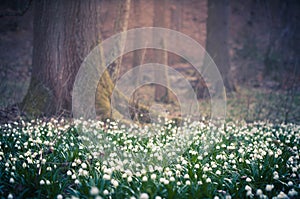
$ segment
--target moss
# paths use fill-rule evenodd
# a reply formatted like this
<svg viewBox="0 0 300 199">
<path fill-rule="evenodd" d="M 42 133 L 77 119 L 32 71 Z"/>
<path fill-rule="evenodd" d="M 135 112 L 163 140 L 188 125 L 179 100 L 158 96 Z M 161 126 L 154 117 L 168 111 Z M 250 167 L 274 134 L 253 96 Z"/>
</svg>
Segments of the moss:
<svg viewBox="0 0 300 199">
<path fill-rule="evenodd" d="M 97 89 L 96 98 L 95 102 L 96 110 L 97 115 L 100 115 L 103 119 L 112 117 L 111 116 L 111 103 L 110 98 L 113 91 L 114 85 L 109 75 L 108 71 L 105 71 L 99 81 Z"/>
<path fill-rule="evenodd" d="M 27 93 L 21 104 L 21 107 L 24 112 L 31 116 L 40 116 L 46 114 L 53 114 L 55 110 L 53 109 L 55 108 L 53 105 L 54 99 L 51 91 L 43 84 L 35 79 L 32 79 Z"/>
</svg>

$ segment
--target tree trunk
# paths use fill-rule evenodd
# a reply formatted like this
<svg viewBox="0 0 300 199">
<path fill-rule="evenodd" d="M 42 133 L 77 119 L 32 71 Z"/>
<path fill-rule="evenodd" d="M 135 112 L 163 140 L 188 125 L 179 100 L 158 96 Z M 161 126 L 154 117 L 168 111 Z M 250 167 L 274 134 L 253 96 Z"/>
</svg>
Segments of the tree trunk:
<svg viewBox="0 0 300 199">
<path fill-rule="evenodd" d="M 180 0 L 174 0 L 168 2 L 172 3 L 170 9 L 170 27 L 173 31 L 174 30 L 181 32 L 182 27 L 183 23 L 182 24 L 183 18 L 183 12 L 184 2 Z M 171 65 L 177 64 L 182 62 L 182 58 L 178 56 L 172 56 L 172 55 L 168 57 L 168 63 Z"/>
<path fill-rule="evenodd" d="M 135 0 L 134 3 L 133 7 L 134 9 L 134 18 L 136 27 L 134 28 L 138 28 L 140 25 L 140 18 L 142 17 L 141 10 L 141 4 L 140 0 Z M 135 50 L 133 53 L 132 67 L 135 67 L 141 65 L 143 60 L 142 61 L 143 54 L 143 50 L 145 51 L 146 49 L 146 48 L 142 50 Z M 138 46 L 139 43 L 142 42 L 142 38 L 143 39 L 140 34 L 136 34 L 135 38 L 133 42 L 134 47 Z M 139 85 L 139 76 L 135 76 L 131 78 L 134 78 L 135 80 L 134 81 L 136 85 Z"/>
<path fill-rule="evenodd" d="M 131 0 L 127 0 L 123 1 L 124 0 L 119 0 L 119 4 L 118 13 L 116 18 L 114 27 L 114 31 L 116 34 L 118 33 L 127 31 L 128 27 L 129 18 L 130 14 Z M 126 39 L 126 34 L 123 34 L 125 35 L 121 38 L 119 43 L 118 46 L 120 48 L 120 52 L 121 56 L 111 65 L 113 66 L 110 73 L 113 81 L 114 82 L 119 78 L 120 68 L 121 70 L 123 56 L 122 56 Z"/>
<path fill-rule="evenodd" d="M 167 23 L 167 16 L 166 12 L 167 0 L 161 0 L 163 1 L 158 0 L 154 0 L 154 18 L 153 23 L 155 27 L 159 27 L 168 28 Z M 165 87 L 160 85 L 156 85 L 155 88 L 155 100 L 158 102 L 166 102 L 166 104 L 169 100 L 169 96 L 168 89 Z M 168 65 L 168 52 L 164 50 L 165 51 L 154 51 L 155 59 L 156 62 L 161 64 Z M 166 70 L 165 73 L 161 74 L 162 73 L 156 73 L 155 79 L 163 79 L 167 82 L 165 83 L 168 84 L 168 75 Z M 165 40 L 161 41 L 164 48 L 167 45 Z"/>
<path fill-rule="evenodd" d="M 22 103 L 24 111 L 34 115 L 40 115 L 44 114 L 48 115 L 61 113 L 61 111 L 71 113 L 72 98 L 71 94 L 76 75 L 83 60 L 88 54 L 101 40 L 99 17 L 97 9 L 99 9 L 101 1 L 89 0 L 82 1 L 78 0 L 70 1 L 53 0 L 49 1 L 43 0 L 35 1 L 34 16 L 34 35 L 33 58 L 32 74 L 30 86 L 27 94 Z M 109 75 L 103 75 L 104 80 L 99 82 L 105 82 L 105 84 L 112 84 Z M 103 89 L 106 85 L 99 85 L 98 89 Z M 108 95 L 104 101 L 109 101 Z"/>
<path fill-rule="evenodd" d="M 218 68 L 222 76 L 225 87 L 227 92 L 234 91 L 235 89 L 230 73 L 230 61 L 228 45 L 229 11 L 229 0 L 207 0 L 208 6 L 207 31 L 206 46 L 206 50 L 211 57 L 214 61 Z M 204 58 L 204 67 L 208 67 L 206 63 L 210 63 L 209 58 Z"/>
<path fill-rule="evenodd" d="M 134 17 L 134 21 L 135 27 L 133 28 L 137 28 L 141 27 L 141 18 L 143 15 L 142 16 L 141 4 L 141 0 L 135 0 L 133 5 Z M 147 50 L 146 48 L 142 49 L 133 51 L 132 66 L 130 67 L 134 68 L 135 67 L 143 64 L 145 55 Z M 130 106 L 134 108 L 131 114 L 131 115 L 135 115 L 134 118 L 138 118 L 138 111 L 136 111 L 136 106 L 138 99 L 139 94 L 138 90 L 135 90 L 132 97 Z M 135 48 L 142 42 L 144 38 L 139 34 L 137 34 L 136 33 L 135 38 L 133 41 L 133 45 Z M 140 75 L 132 75 L 133 81 L 137 89 L 140 85 Z M 134 69 L 137 70 L 136 74 L 139 74 L 140 72 L 139 68 Z"/>
</svg>

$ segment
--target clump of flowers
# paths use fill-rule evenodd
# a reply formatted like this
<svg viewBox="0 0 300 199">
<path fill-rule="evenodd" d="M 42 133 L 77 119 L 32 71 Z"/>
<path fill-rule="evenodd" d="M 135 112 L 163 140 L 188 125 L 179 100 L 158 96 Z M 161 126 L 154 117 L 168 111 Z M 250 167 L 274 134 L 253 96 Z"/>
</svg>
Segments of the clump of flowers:
<svg viewBox="0 0 300 199">
<path fill-rule="evenodd" d="M 0 195 L 9 198 L 147 198 L 244 198 L 248 197 L 267 198 L 299 198 L 300 186 L 299 178 L 300 164 L 299 158 L 300 148 L 300 126 L 292 124 L 274 124 L 262 122 L 250 123 L 228 123 L 224 126 L 219 126 L 203 121 L 192 122 L 184 121 L 182 126 L 178 126 L 172 121 L 167 121 L 163 124 L 150 124 L 146 126 L 125 125 L 112 121 L 93 121 L 57 119 L 52 119 L 48 121 L 38 120 L 16 122 L 0 126 Z"/>
</svg>

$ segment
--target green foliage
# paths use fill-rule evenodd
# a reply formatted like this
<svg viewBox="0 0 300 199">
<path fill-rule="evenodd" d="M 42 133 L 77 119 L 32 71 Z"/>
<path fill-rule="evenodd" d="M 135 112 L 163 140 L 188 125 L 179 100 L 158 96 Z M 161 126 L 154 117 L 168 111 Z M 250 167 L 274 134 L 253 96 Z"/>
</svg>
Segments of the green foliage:
<svg viewBox="0 0 300 199">
<path fill-rule="evenodd" d="M 158 196 L 165 198 L 213 198 L 217 196 L 221 198 L 272 197 L 285 194 L 295 198 L 300 191 L 299 182 L 300 125 L 277 125 L 265 123 L 228 123 L 223 127 L 218 127 L 205 122 L 187 122 L 179 129 L 171 120 L 162 125 L 153 125 L 154 128 L 130 126 L 126 127 L 115 122 L 85 121 L 77 120 L 73 122 L 59 121 L 52 119 L 48 123 L 37 119 L 30 122 L 21 121 L 0 126 L 0 196 L 5 197 L 12 196 L 16 198 L 56 198 L 64 197 L 95 198 L 99 195 L 103 198 L 148 198 L 154 198 Z M 142 168 L 137 166 L 132 170 L 125 165 L 115 164 L 103 157 L 107 155 L 101 152 L 103 145 L 96 142 L 84 143 L 86 135 L 92 134 L 105 140 L 105 145 L 113 147 L 118 146 L 125 152 L 132 152 L 136 146 L 142 151 L 148 151 L 149 155 L 155 147 L 159 146 L 166 150 L 171 150 L 167 146 L 171 139 L 180 139 L 181 131 L 189 130 L 193 139 L 179 144 L 188 145 L 184 153 L 178 155 L 176 160 L 162 167 L 159 164 Z M 138 134 L 130 134 L 136 130 L 143 132 L 155 132 L 154 137 L 137 136 Z"/>
<path fill-rule="evenodd" d="M 226 113 L 226 117 L 227 121 L 244 120 L 248 122 L 261 121 L 268 121 L 276 123 L 299 123 L 300 115 L 300 94 L 298 93 L 292 94 L 288 91 L 277 91 L 262 89 L 252 89 L 241 87 L 238 92 L 228 94 L 227 98 Z M 206 100 L 200 100 L 199 103 L 201 114 L 204 117 L 209 118 L 211 110 L 210 103 L 210 99 Z"/>
</svg>

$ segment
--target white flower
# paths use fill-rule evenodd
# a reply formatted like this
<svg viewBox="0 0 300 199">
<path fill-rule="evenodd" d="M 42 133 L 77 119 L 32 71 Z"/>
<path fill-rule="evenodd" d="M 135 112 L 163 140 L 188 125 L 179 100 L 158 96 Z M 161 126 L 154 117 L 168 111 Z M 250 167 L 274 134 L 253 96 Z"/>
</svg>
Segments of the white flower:
<svg viewBox="0 0 300 199">
<path fill-rule="evenodd" d="M 87 176 L 88 175 L 88 171 L 86 170 L 82 170 L 82 173 L 80 173 L 84 176 Z"/>
<path fill-rule="evenodd" d="M 145 169 L 142 169 L 141 172 L 144 176 L 147 172 Z"/>
<path fill-rule="evenodd" d="M 10 178 L 9 182 L 12 183 L 14 183 L 15 182 L 13 178 Z"/>
<path fill-rule="evenodd" d="M 275 174 L 273 178 L 273 179 L 278 180 L 279 179 L 279 175 L 277 174 Z"/>
<path fill-rule="evenodd" d="M 164 179 L 163 177 L 159 179 L 159 182 L 162 183 L 165 181 L 165 177 Z"/>
<path fill-rule="evenodd" d="M 252 191 L 252 188 L 248 185 L 246 185 L 245 188 L 246 191 Z"/>
<path fill-rule="evenodd" d="M 281 191 L 277 196 L 277 198 L 282 199 L 288 199 L 289 198 L 285 193 Z"/>
<path fill-rule="evenodd" d="M 291 181 L 289 181 L 288 184 L 288 186 L 293 186 L 293 182 Z"/>
<path fill-rule="evenodd" d="M 142 180 L 143 182 L 147 182 L 148 180 L 147 176 L 143 176 Z"/>
<path fill-rule="evenodd" d="M 203 169 L 204 173 L 205 172 L 209 171 L 209 168 L 205 166 Z"/>
<path fill-rule="evenodd" d="M 278 180 L 279 179 L 279 175 L 277 171 L 274 171 L 273 174 L 273 179 Z"/>
<path fill-rule="evenodd" d="M 131 181 L 133 180 L 131 176 L 129 176 L 128 178 L 127 176 L 127 181 L 129 182 L 133 182 Z"/>
<path fill-rule="evenodd" d="M 270 184 L 266 185 L 266 189 L 265 187 L 266 191 L 271 191 L 274 187 L 274 185 L 271 185 Z"/>
<path fill-rule="evenodd" d="M 214 196 L 214 199 L 219 199 L 219 197 L 218 196 Z"/>
<path fill-rule="evenodd" d="M 99 194 L 99 189 L 96 187 L 91 187 L 90 191 L 90 195 L 93 195 L 94 196 Z"/>
<path fill-rule="evenodd" d="M 226 199 L 230 199 L 233 198 L 229 195 L 226 195 L 225 198 Z"/>
<path fill-rule="evenodd" d="M 49 185 L 51 184 L 49 180 L 46 180 L 46 184 Z"/>
<path fill-rule="evenodd" d="M 119 184 L 117 180 L 113 179 L 112 178 L 111 182 L 114 187 L 117 187 Z"/>
<path fill-rule="evenodd" d="M 187 185 L 191 185 L 191 183 L 188 179 L 185 184 Z"/>
<path fill-rule="evenodd" d="M 126 170 L 125 172 L 128 176 L 132 176 L 133 175 L 131 171 L 130 170 Z"/>
<path fill-rule="evenodd" d="M 86 163 L 82 163 L 81 166 L 84 170 L 85 169 L 87 168 L 87 164 Z"/>
<path fill-rule="evenodd" d="M 251 178 L 247 177 L 246 180 L 246 182 L 251 182 L 252 181 Z"/>
<path fill-rule="evenodd" d="M 63 197 L 60 193 L 58 196 L 57 194 L 57 199 L 63 199 Z"/>
<path fill-rule="evenodd" d="M 168 185 L 169 184 L 169 180 L 165 179 L 164 182 L 165 185 Z"/>
<path fill-rule="evenodd" d="M 151 176 L 150 176 L 152 180 L 155 180 L 156 178 L 156 174 L 151 174 Z"/>
<path fill-rule="evenodd" d="M 81 164 L 83 162 L 79 159 L 77 159 L 74 161 L 78 164 Z"/>
<path fill-rule="evenodd" d="M 103 179 L 108 180 L 112 179 L 111 178 L 111 176 L 107 174 L 104 174 L 103 177 Z"/>
<path fill-rule="evenodd" d="M 292 170 L 292 172 L 297 172 L 297 167 L 293 167 Z"/>
<path fill-rule="evenodd" d="M 183 167 L 179 164 L 176 164 L 176 169 L 181 170 L 182 168 Z M 196 168 L 196 165 L 195 166 Z"/>
<path fill-rule="evenodd" d="M 149 199 L 149 195 L 147 193 L 143 193 L 140 195 L 140 199 Z"/>
<path fill-rule="evenodd" d="M 112 173 L 112 169 L 110 168 L 105 168 L 104 171 L 104 173 L 111 175 Z"/>
<path fill-rule="evenodd" d="M 162 199 L 162 197 L 160 196 L 155 196 L 155 199 Z"/>
<path fill-rule="evenodd" d="M 212 182 L 210 178 L 207 178 L 206 181 L 206 183 L 211 183 Z"/>
<path fill-rule="evenodd" d="M 251 190 L 250 190 L 248 191 L 247 191 L 246 195 L 250 197 L 253 197 L 253 194 Z"/>
<path fill-rule="evenodd" d="M 73 175 L 72 174 L 72 173 L 69 169 L 67 172 L 68 177 L 69 176 Z"/>
<path fill-rule="evenodd" d="M 33 160 L 32 159 L 28 157 L 27 160 L 28 164 L 32 164 L 33 162 Z"/>
<path fill-rule="evenodd" d="M 109 192 L 106 188 L 103 192 L 104 195 L 108 195 L 109 193 Z"/>
<path fill-rule="evenodd" d="M 288 193 L 289 196 L 293 197 L 298 195 L 298 193 L 299 192 L 295 191 L 295 189 L 291 189 Z"/>
<path fill-rule="evenodd" d="M 261 196 L 263 193 L 264 192 L 260 189 L 257 189 L 256 194 L 256 195 Z"/>
<path fill-rule="evenodd" d="M 9 199 L 13 199 L 13 196 L 10 192 L 7 198 Z"/>
<path fill-rule="evenodd" d="M 80 182 L 77 178 L 74 182 L 76 184 L 80 184 Z"/>
<path fill-rule="evenodd" d="M 127 178 L 127 174 L 125 173 L 123 173 L 122 176 L 122 178 Z"/>
<path fill-rule="evenodd" d="M 44 185 L 45 183 L 44 179 L 43 181 L 42 179 L 40 182 L 40 185 Z"/>
</svg>

